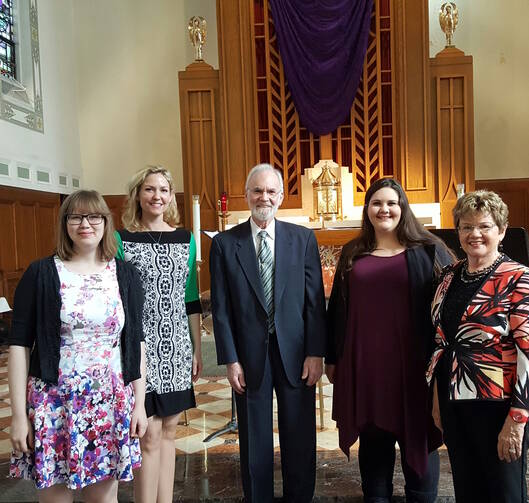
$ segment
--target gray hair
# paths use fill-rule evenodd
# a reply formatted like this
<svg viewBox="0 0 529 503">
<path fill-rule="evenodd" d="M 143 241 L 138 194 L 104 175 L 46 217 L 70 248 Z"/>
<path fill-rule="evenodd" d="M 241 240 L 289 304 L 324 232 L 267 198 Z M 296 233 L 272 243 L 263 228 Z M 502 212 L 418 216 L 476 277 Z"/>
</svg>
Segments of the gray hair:
<svg viewBox="0 0 529 503">
<path fill-rule="evenodd" d="M 283 193 L 283 180 L 281 172 L 269 163 L 260 163 L 252 168 L 248 174 L 245 184 L 245 193 L 248 189 L 249 183 L 253 176 L 261 172 L 266 171 L 270 171 L 274 173 L 277 177 L 279 182 L 280 188 L 280 192 Z"/>
</svg>

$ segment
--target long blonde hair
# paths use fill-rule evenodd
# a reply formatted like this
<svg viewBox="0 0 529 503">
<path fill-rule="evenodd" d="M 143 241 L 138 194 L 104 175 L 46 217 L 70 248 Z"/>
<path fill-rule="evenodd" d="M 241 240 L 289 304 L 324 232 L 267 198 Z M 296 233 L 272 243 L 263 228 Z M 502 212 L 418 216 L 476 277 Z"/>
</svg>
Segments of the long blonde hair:
<svg viewBox="0 0 529 503">
<path fill-rule="evenodd" d="M 172 195 L 171 200 L 163 216 L 163 220 L 172 227 L 180 227 L 180 218 L 174 194 L 174 185 L 172 176 L 169 171 L 160 166 L 149 166 L 135 173 L 128 186 L 128 197 L 122 217 L 122 222 L 125 228 L 130 231 L 141 231 L 145 229 L 141 223 L 142 210 L 140 205 L 138 196 L 142 186 L 148 176 L 152 174 L 161 174 L 167 180 Z"/>
<path fill-rule="evenodd" d="M 104 233 L 98 246 L 99 254 L 101 260 L 109 261 L 115 256 L 117 249 L 117 244 L 114 235 L 114 227 L 111 213 L 103 197 L 96 190 L 79 190 L 70 194 L 63 202 L 59 210 L 58 219 L 56 247 L 56 253 L 59 258 L 64 261 L 70 260 L 75 254 L 73 242 L 68 233 L 67 226 L 67 216 L 75 211 L 100 214 L 103 216 Z"/>
</svg>

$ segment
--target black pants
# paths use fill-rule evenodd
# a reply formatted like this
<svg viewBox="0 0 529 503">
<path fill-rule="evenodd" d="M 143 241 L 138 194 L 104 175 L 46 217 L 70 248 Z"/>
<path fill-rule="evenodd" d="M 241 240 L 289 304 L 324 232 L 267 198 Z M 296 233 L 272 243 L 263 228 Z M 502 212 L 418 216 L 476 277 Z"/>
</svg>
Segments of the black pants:
<svg viewBox="0 0 529 503">
<path fill-rule="evenodd" d="M 395 449 L 396 438 L 392 434 L 374 427 L 372 427 L 360 434 L 359 457 L 359 464 L 365 503 L 390 503 L 393 491 L 393 484 L 392 484 L 396 454 Z M 426 473 L 420 478 L 409 466 L 405 460 L 405 452 L 401 450 L 401 463 L 406 485 L 405 484 L 406 499 L 407 503 L 432 503 L 436 500 L 439 477 L 439 456 L 436 450 L 429 455 Z"/>
<path fill-rule="evenodd" d="M 281 359 L 276 336 L 270 336 L 268 352 L 263 379 L 258 389 L 247 389 L 243 395 L 236 395 L 236 400 L 239 429 L 240 457 L 243 487 L 246 503 L 269 503 L 273 501 L 274 492 L 273 473 L 273 389 L 276 393 L 278 412 L 278 423 L 283 483 L 283 501 L 290 503 L 309 503 L 312 499 L 315 485 L 316 443 L 315 386 L 307 387 L 304 383 L 299 387 L 292 387 L 287 379 Z"/>
<path fill-rule="evenodd" d="M 524 437 L 521 458 L 511 463 L 500 461 L 497 451 L 497 441 L 510 407 L 510 403 L 506 401 L 449 401 L 445 398 L 440 400 L 441 419 L 443 427 L 445 443 L 447 447 L 451 465 L 456 499 L 457 503 L 526 503 L 526 465 L 527 427 Z"/>
</svg>

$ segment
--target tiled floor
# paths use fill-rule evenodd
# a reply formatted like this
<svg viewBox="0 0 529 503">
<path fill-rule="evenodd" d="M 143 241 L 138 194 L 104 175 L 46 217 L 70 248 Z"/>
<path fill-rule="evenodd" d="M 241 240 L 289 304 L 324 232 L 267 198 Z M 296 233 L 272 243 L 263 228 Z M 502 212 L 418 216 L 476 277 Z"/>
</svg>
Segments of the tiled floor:
<svg viewBox="0 0 529 503">
<path fill-rule="evenodd" d="M 177 429 L 175 442 L 177 455 L 174 492 L 174 501 L 242 502 L 242 490 L 240 478 L 237 433 L 227 433 L 204 444 L 204 438 L 227 424 L 231 416 L 231 389 L 225 377 L 200 378 L 195 387 L 197 407 L 187 412 L 188 425 L 180 424 Z M 338 437 L 334 422 L 331 418 L 332 385 L 323 377 L 324 412 L 324 429 L 320 426 L 319 401 L 317 396 L 317 474 L 315 502 L 340 501 L 361 502 L 361 489 L 356 456 L 353 449 L 350 463 L 338 448 Z M 7 371 L 7 350 L 0 350 L 0 502 L 36 501 L 36 494 L 32 482 L 4 478 L 8 474 L 10 452 L 9 427 L 11 410 L 8 394 Z M 438 501 L 452 502 L 452 490 L 447 460 L 445 453 L 442 460 L 444 466 L 439 493 L 442 497 Z M 274 407 L 275 432 L 274 441 L 276 449 L 275 478 L 276 495 L 281 493 L 281 477 L 276 412 Z M 120 484 L 119 502 L 132 502 L 132 488 L 130 484 Z M 395 479 L 395 495 L 403 495 L 403 479 L 398 467 Z M 402 501 L 401 496 L 394 501 Z"/>
<path fill-rule="evenodd" d="M 225 377 L 199 379 L 195 387 L 197 407 L 187 412 L 188 425 L 179 425 L 177 432 L 176 448 L 178 453 L 195 453 L 205 451 L 211 454 L 238 452 L 238 442 L 236 434 L 225 434 L 204 444 L 203 439 L 226 424 L 231 418 L 231 389 Z M 317 437 L 317 450 L 336 450 L 338 446 L 338 437 L 334 422 L 331 418 L 330 410 L 332 399 L 332 385 L 324 377 L 323 386 L 323 392 L 325 405 L 324 416 L 324 429 L 320 429 L 319 400 L 316 398 L 318 432 Z M 277 414 L 276 405 L 274 400 L 274 447 L 279 451 L 279 438 L 277 430 Z"/>
<path fill-rule="evenodd" d="M 225 377 L 199 378 L 195 386 L 197 408 L 187 411 L 188 424 L 184 425 L 184 416 L 181 417 L 181 424 L 177 427 L 175 444 L 178 454 L 191 454 L 205 452 L 213 454 L 238 452 L 238 441 L 236 433 L 222 435 L 206 443 L 203 442 L 204 438 L 225 425 L 231 418 L 231 389 Z M 11 418 L 11 413 L 7 375 L 7 351 L 4 347 L 0 352 L 0 459 L 9 458 L 11 447 L 9 439 L 9 426 Z M 335 425 L 330 416 L 330 410 L 332 399 L 332 385 L 323 377 L 323 392 L 325 405 L 324 418 L 324 430 L 320 429 L 319 407 L 317 411 L 317 420 L 318 430 L 317 441 L 319 450 L 335 450 L 337 446 L 337 432 Z M 274 401 L 274 424 L 275 428 L 274 443 L 277 450 L 279 446 L 279 439 L 277 433 L 277 413 Z M 320 406 L 317 398 L 316 407 Z"/>
</svg>

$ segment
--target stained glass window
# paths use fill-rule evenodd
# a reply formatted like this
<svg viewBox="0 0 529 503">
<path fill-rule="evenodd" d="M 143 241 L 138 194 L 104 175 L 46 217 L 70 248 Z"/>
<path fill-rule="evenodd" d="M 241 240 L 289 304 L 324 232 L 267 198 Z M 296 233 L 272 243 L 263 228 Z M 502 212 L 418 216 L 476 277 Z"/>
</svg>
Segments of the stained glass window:
<svg viewBox="0 0 529 503">
<path fill-rule="evenodd" d="M 5 76 L 16 78 L 15 40 L 13 30 L 13 0 L 0 0 L 0 73 Z"/>
</svg>

